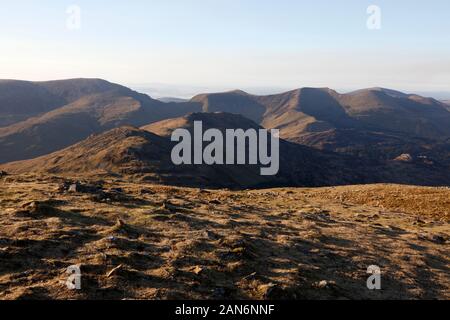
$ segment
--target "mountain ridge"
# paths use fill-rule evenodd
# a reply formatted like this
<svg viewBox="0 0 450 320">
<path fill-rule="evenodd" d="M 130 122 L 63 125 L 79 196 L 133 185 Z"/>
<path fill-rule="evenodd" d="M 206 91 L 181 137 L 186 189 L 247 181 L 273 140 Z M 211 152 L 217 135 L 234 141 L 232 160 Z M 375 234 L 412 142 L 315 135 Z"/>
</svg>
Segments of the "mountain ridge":
<svg viewBox="0 0 450 320">
<path fill-rule="evenodd" d="M 450 106 L 434 99 L 383 88 L 369 88 L 346 93 L 340 93 L 329 88 L 301 88 L 278 94 L 258 96 L 237 89 L 227 92 L 197 95 L 187 102 L 162 102 L 123 86 L 99 79 L 79 79 L 38 82 L 10 80 L 0 80 L 0 163 L 29 159 L 45 155 L 63 149 L 81 141 L 93 134 L 99 134 L 121 126 L 143 127 L 158 123 L 162 131 L 165 124 L 169 127 L 186 115 L 199 112 L 210 113 L 222 112 L 241 115 L 266 129 L 280 128 L 282 138 L 288 141 L 321 150 L 335 152 L 372 161 L 386 162 L 395 159 L 404 154 L 410 154 L 412 158 L 419 159 L 428 166 L 450 166 Z M 13 101 L 21 102 L 14 107 Z"/>
</svg>

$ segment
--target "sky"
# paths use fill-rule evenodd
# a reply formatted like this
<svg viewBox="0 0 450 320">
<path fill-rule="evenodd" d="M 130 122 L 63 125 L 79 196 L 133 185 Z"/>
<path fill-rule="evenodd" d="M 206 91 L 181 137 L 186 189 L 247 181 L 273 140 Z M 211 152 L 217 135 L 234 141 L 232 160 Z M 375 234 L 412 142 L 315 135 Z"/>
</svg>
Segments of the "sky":
<svg viewBox="0 0 450 320">
<path fill-rule="evenodd" d="M 84 77 L 100 78 L 164 95 L 185 97 L 203 91 L 243 89 L 256 93 L 287 90 L 302 87 L 329 87 L 343 91 L 380 86 L 410 92 L 429 93 L 444 98 L 450 98 L 450 1 L 446 0 L 340 0 L 304 0 L 135 0 L 119 1 L 97 0 L 39 0 L 0 0 L 0 79 L 46 80 Z M 376 6 L 380 13 L 372 11 L 368 12 L 369 6 Z"/>
</svg>

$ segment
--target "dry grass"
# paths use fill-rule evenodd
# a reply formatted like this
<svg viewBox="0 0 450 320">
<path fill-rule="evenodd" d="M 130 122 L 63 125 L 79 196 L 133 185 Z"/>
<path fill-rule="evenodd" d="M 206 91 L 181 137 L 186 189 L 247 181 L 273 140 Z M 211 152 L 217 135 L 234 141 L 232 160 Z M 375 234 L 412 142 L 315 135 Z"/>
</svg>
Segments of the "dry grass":
<svg viewBox="0 0 450 320">
<path fill-rule="evenodd" d="M 424 188 L 383 185 L 313 189 L 292 188 L 233 192 L 225 190 L 204 190 L 139 184 L 118 180 L 85 182 L 102 186 L 101 190 L 70 194 L 57 189 L 63 178 L 48 177 L 14 176 L 5 178 L 0 183 L 0 299 L 298 299 L 413 299 L 450 299 L 449 255 L 449 189 Z M 76 264 L 82 265 L 82 291 L 69 291 L 64 284 L 66 267 Z M 382 291 L 373 292 L 366 289 L 367 267 L 374 264 L 382 267 Z"/>
</svg>

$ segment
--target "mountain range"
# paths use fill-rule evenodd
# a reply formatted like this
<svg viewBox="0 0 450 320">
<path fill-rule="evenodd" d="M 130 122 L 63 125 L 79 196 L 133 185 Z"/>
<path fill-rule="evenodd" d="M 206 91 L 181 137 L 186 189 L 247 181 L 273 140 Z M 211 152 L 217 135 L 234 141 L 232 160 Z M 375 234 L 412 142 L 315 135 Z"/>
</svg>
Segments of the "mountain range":
<svg viewBox="0 0 450 320">
<path fill-rule="evenodd" d="M 385 160 L 393 159 L 404 153 L 410 153 L 416 156 L 436 157 L 441 161 L 449 161 L 449 155 L 445 150 L 450 140 L 450 113 L 447 105 L 434 99 L 414 95 L 410 95 L 388 89 L 376 88 L 361 90 L 346 94 L 340 94 L 328 88 L 304 88 L 280 94 L 267 96 L 254 96 L 241 91 L 196 96 L 191 100 L 201 102 L 203 111 L 208 112 L 220 111 L 225 112 L 240 113 L 267 128 L 279 128 L 284 139 L 316 148 Z M 430 153 L 430 149 L 439 151 Z"/>
<path fill-rule="evenodd" d="M 212 181 L 221 181 L 220 186 L 246 185 L 331 185 L 374 182 L 394 182 L 433 185 L 450 185 L 450 107 L 445 103 L 433 99 L 382 88 L 373 88 L 342 94 L 327 88 L 303 88 L 275 95 L 257 96 L 239 90 L 213 94 L 201 94 L 188 101 L 167 100 L 163 102 L 125 87 L 99 79 L 74 79 L 48 82 L 36 82 L 9 80 L 0 80 L 0 163 L 20 161 L 2 166 L 7 171 L 20 172 L 41 170 L 55 173 L 93 171 L 136 174 L 165 183 L 210 185 Z M 173 130 L 180 127 L 189 128 L 197 118 L 213 128 L 280 128 L 282 141 L 281 154 L 283 164 L 278 177 L 267 179 L 255 175 L 257 168 L 249 167 L 236 168 L 206 167 L 190 168 L 176 167 L 169 164 L 168 152 L 172 145 L 168 137 Z"/>
<path fill-rule="evenodd" d="M 137 181 L 183 186 L 197 186 L 213 188 L 251 188 L 285 186 L 324 186 L 386 182 L 433 185 L 434 184 L 446 184 L 450 179 L 450 174 L 443 174 L 434 167 L 420 167 L 399 162 L 380 163 L 369 162 L 365 159 L 324 151 L 282 140 L 280 142 L 280 172 L 275 176 L 260 176 L 260 165 L 194 165 L 175 166 L 171 160 L 171 152 L 174 145 L 170 138 L 172 132 L 179 128 L 193 130 L 195 121 L 202 121 L 204 130 L 215 128 L 223 132 L 227 129 L 261 129 L 262 127 L 240 115 L 225 113 L 193 113 L 183 117 L 161 121 L 139 128 L 126 126 L 113 129 L 103 133 L 94 135 L 70 147 L 35 159 L 13 162 L 4 165 L 0 168 L 14 174 L 33 173 L 46 174 L 107 177 L 112 176 L 128 176 Z"/>
<path fill-rule="evenodd" d="M 103 132 L 124 125 L 140 126 L 163 119 L 182 115 L 199 110 L 197 104 L 187 103 L 164 103 L 124 87 L 103 80 L 93 79 L 75 79 L 40 83 L 17 81 L 6 81 L 0 82 L 0 113 L 3 120 L 0 129 L 0 163 L 31 158 L 39 156 L 62 149 L 86 138 L 91 134 Z M 1 92 L 6 92 L 5 97 L 1 97 Z"/>
</svg>

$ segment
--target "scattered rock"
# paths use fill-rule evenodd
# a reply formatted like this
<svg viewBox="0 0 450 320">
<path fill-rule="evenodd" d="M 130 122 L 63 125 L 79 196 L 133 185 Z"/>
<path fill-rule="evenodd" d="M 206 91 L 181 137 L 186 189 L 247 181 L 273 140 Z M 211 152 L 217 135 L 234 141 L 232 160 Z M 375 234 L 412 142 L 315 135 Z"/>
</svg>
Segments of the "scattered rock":
<svg viewBox="0 0 450 320">
<path fill-rule="evenodd" d="M 320 289 L 325 289 L 330 288 L 336 285 L 336 282 L 334 281 L 321 280 L 323 281 L 316 282 L 314 285 L 315 288 Z"/>
<path fill-rule="evenodd" d="M 79 181 L 76 182 L 66 181 L 59 185 L 58 190 L 61 193 L 97 193 L 102 192 L 102 187 L 100 186 L 95 185 L 85 184 Z"/>
<path fill-rule="evenodd" d="M 55 213 L 56 209 L 49 205 L 43 202 L 35 201 L 31 201 L 33 202 L 28 202 L 22 205 L 20 210 L 14 212 L 15 217 L 16 216 L 31 217 L 35 217 L 42 216 L 48 214 Z"/>
</svg>

